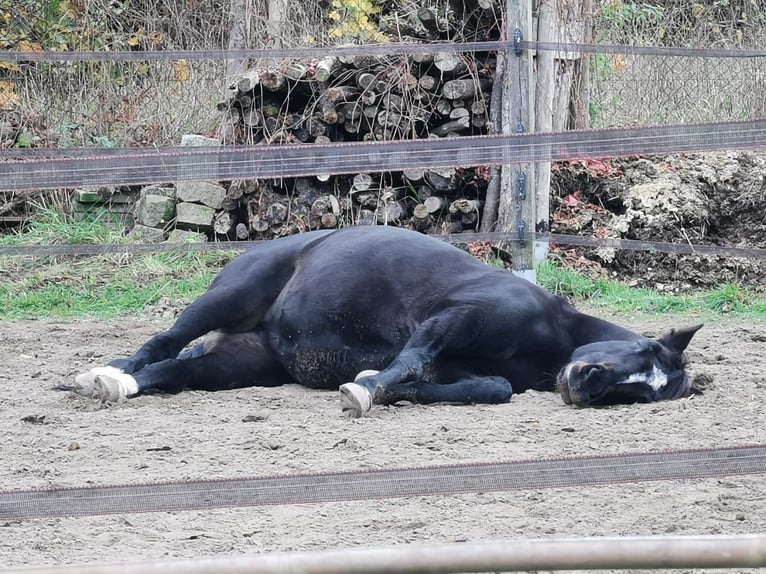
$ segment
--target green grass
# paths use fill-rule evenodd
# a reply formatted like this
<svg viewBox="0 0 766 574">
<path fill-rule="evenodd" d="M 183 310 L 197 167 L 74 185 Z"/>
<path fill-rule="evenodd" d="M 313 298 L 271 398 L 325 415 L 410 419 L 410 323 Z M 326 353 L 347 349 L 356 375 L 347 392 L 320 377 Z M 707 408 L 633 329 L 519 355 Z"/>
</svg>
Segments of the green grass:
<svg viewBox="0 0 766 574">
<path fill-rule="evenodd" d="M 49 317 L 72 318 L 80 317 L 111 318 L 126 314 L 141 314 L 164 298 L 181 305 L 189 304 L 203 292 L 224 264 L 237 254 L 229 252 L 195 253 L 170 252 L 157 254 L 66 257 L 0 257 L 0 319 L 40 318 Z M 573 301 L 617 312 L 659 314 L 737 314 L 766 318 L 766 299 L 733 284 L 726 284 L 715 290 L 691 295 L 673 295 L 646 288 L 632 288 L 620 282 L 591 278 L 547 262 L 537 269 L 538 282 L 546 289 Z M 130 243 L 128 239 L 99 222 L 71 222 L 54 211 L 46 211 L 22 234 L 0 235 L 0 246 L 63 244 L 105 244 Z"/>
<path fill-rule="evenodd" d="M 652 314 L 662 313 L 691 314 L 744 314 L 766 318 L 766 299 L 738 286 L 729 283 L 711 291 L 695 294 L 669 294 L 642 287 L 631 287 L 621 282 L 589 278 L 572 270 L 560 268 L 551 261 L 537 268 L 537 279 L 539 284 L 551 292 L 574 301 L 585 301 L 592 306 L 605 308 L 621 312 L 638 312 Z"/>
<path fill-rule="evenodd" d="M 43 317 L 71 318 L 85 316 L 111 318 L 125 314 L 139 314 L 165 297 L 182 305 L 193 301 L 204 291 L 223 265 L 235 256 L 234 252 L 188 253 L 171 252 L 158 254 L 55 257 L 0 257 L 0 319 Z M 0 235 L 0 246 L 92 244 L 130 244 L 129 239 L 98 222 L 70 222 L 53 211 L 46 211 L 24 234 Z"/>
</svg>

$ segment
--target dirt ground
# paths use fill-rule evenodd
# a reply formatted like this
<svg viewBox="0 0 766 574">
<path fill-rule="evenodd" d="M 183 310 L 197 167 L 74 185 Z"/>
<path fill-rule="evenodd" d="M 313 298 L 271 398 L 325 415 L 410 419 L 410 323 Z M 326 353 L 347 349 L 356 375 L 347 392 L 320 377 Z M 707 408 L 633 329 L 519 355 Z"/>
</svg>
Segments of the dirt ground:
<svg viewBox="0 0 766 574">
<path fill-rule="evenodd" d="M 754 444 L 766 442 L 765 325 L 729 318 L 710 320 L 691 344 L 689 356 L 695 378 L 707 387 L 704 395 L 673 402 L 593 410 L 566 407 L 556 394 L 527 393 L 515 396 L 510 404 L 495 406 L 407 406 L 376 408 L 364 419 L 342 418 L 337 394 L 292 386 L 213 393 L 198 392 L 145 396 L 107 407 L 50 388 L 72 380 L 76 373 L 133 351 L 145 339 L 168 325 L 168 320 L 0 322 L 0 439 L 0 489 L 262 476 L 277 474 L 443 464 Z M 455 496 L 173 513 L 141 514 L 7 522 L 0 517 L 0 566 L 8 567 L 256 553 L 285 550 L 542 537 L 766 532 L 766 475 L 693 480 Z M 614 320 L 650 335 L 673 326 L 663 319 L 622 316 Z M 687 326 L 699 320 L 689 316 L 678 322 Z"/>
</svg>

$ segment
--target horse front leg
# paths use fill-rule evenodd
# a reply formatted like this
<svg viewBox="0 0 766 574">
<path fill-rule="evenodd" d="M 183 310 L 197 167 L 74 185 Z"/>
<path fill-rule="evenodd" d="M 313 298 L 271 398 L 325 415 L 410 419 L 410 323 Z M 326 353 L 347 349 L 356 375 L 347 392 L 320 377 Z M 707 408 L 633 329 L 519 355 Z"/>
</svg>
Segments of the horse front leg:
<svg viewBox="0 0 766 574">
<path fill-rule="evenodd" d="M 340 392 L 342 410 L 346 415 L 357 418 L 370 410 L 373 403 L 387 404 L 386 393 L 390 387 L 425 379 L 440 353 L 446 350 L 451 351 L 463 350 L 475 344 L 486 321 L 486 314 L 481 308 L 464 306 L 445 310 L 429 318 L 418 326 L 401 351 L 385 369 L 379 372 L 371 371 L 364 371 L 357 376 L 354 382 L 341 385 Z"/>
</svg>

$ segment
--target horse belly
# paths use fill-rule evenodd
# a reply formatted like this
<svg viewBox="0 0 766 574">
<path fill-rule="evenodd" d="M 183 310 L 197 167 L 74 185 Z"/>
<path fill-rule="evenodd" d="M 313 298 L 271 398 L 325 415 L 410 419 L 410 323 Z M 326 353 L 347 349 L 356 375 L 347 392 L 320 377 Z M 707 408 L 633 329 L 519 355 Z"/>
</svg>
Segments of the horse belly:
<svg viewBox="0 0 766 574">
<path fill-rule="evenodd" d="M 392 361 L 398 351 L 387 346 L 351 345 L 346 341 L 342 341 L 335 335 L 314 336 L 310 334 L 302 335 L 291 337 L 272 335 L 272 347 L 276 350 L 279 362 L 299 383 L 310 388 L 333 389 L 344 383 L 352 381 L 359 372 L 366 369 L 382 370 Z"/>
<path fill-rule="evenodd" d="M 303 385 L 314 388 L 334 388 L 353 379 L 360 371 L 368 369 L 381 370 L 390 364 L 407 342 L 418 325 L 411 311 L 394 288 L 386 280 L 366 276 L 364 272 L 342 278 L 340 272 L 329 278 L 327 272 L 336 268 L 330 263 L 318 268 L 307 262 L 294 275 L 277 298 L 266 319 L 266 328 L 272 348 L 276 351 L 282 366 Z"/>
</svg>

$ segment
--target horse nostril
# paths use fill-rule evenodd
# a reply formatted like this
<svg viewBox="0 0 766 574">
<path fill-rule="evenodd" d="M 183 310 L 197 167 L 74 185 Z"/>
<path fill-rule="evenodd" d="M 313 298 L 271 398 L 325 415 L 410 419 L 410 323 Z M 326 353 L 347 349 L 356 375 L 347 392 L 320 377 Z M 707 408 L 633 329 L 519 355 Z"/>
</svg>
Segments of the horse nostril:
<svg viewBox="0 0 766 574">
<path fill-rule="evenodd" d="M 598 364 L 588 364 L 581 370 L 581 374 L 586 381 L 597 375 L 597 374 L 603 370 L 602 366 Z"/>
</svg>

